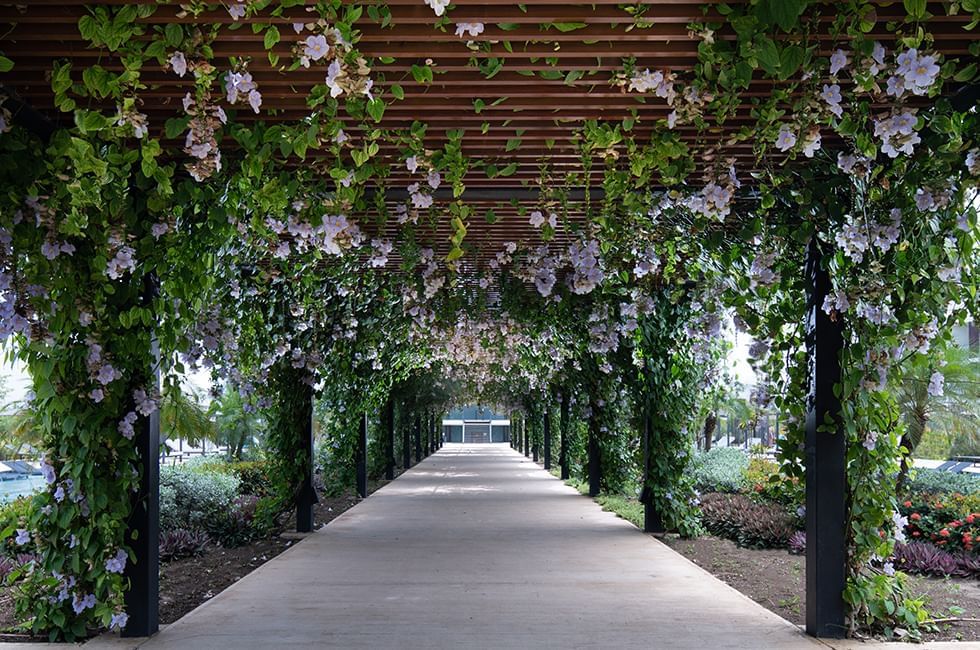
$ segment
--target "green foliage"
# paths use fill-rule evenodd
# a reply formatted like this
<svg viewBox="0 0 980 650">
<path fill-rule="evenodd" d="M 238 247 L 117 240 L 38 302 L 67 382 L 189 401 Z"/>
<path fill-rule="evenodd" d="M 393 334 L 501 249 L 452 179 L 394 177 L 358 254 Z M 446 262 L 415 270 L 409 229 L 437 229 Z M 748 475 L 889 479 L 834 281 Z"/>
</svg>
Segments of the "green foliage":
<svg viewBox="0 0 980 650">
<path fill-rule="evenodd" d="M 749 456 L 742 450 L 735 448 L 716 447 L 706 452 L 699 452 L 693 456 L 689 472 L 697 489 L 703 492 L 718 492 L 733 493 L 741 491 L 746 486 L 746 478 L 745 473 L 749 464 Z"/>
<path fill-rule="evenodd" d="M 187 468 L 180 466 L 160 468 L 160 530 L 195 529 L 210 531 L 215 524 L 231 506 L 239 492 L 240 482 L 238 478 L 228 473 L 209 471 L 203 468 Z"/>
<path fill-rule="evenodd" d="M 908 484 L 907 491 L 913 493 L 950 494 L 954 493 L 971 494 L 980 494 L 980 477 L 966 473 L 956 473 L 923 468 L 915 470 Z"/>
</svg>

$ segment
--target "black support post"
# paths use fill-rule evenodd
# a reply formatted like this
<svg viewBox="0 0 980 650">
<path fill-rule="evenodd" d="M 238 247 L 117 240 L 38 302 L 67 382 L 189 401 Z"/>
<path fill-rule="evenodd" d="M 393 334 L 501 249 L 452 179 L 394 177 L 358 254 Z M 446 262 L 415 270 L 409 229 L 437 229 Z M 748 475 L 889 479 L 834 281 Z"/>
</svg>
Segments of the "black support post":
<svg viewBox="0 0 980 650">
<path fill-rule="evenodd" d="M 666 533 L 660 512 L 653 500 L 650 475 L 652 459 L 651 448 L 653 437 L 652 423 L 650 413 L 645 411 L 643 419 L 643 436 L 642 440 L 643 462 L 643 488 L 640 501 L 644 504 L 644 531 L 650 533 Z"/>
<path fill-rule="evenodd" d="M 422 448 L 422 415 L 416 412 L 415 421 L 415 457 L 416 463 L 421 462 L 423 457 Z"/>
<path fill-rule="evenodd" d="M 411 465 L 412 450 L 411 437 L 411 429 L 405 422 L 404 416 L 402 416 L 402 468 L 405 470 L 409 469 Z"/>
<path fill-rule="evenodd" d="M 386 455 L 385 470 L 385 476 L 386 480 L 390 480 L 394 479 L 395 455 L 394 404 L 390 397 L 385 408 L 385 451 Z"/>
<path fill-rule="evenodd" d="M 595 414 L 597 407 L 594 400 L 591 405 L 592 409 L 592 413 L 589 418 L 588 429 L 588 443 L 587 447 L 588 465 L 589 497 L 595 497 L 601 492 L 601 451 L 599 443 L 599 424 Z"/>
<path fill-rule="evenodd" d="M 356 484 L 357 494 L 363 498 L 367 496 L 367 436 L 368 424 L 367 413 L 361 415 L 360 419 L 356 451 L 355 453 L 356 475 Z"/>
<path fill-rule="evenodd" d="M 840 381 L 840 354 L 844 344 L 842 323 L 839 314 L 835 320 L 822 310 L 823 300 L 832 290 L 829 274 L 821 266 L 821 252 L 815 237 L 809 245 L 805 267 L 807 291 L 805 339 L 807 354 L 808 388 L 805 430 L 806 488 L 806 632 L 812 636 L 834 638 L 845 637 L 845 605 L 843 594 L 846 584 L 846 439 L 840 423 L 841 403 L 834 393 L 834 385 Z"/>
<path fill-rule="evenodd" d="M 543 430 L 543 466 L 545 470 L 550 470 L 552 458 L 551 449 L 551 419 L 550 408 L 546 406 L 544 413 Z"/>
<path fill-rule="evenodd" d="M 128 562 L 125 568 L 125 577 L 129 582 L 129 588 L 124 594 L 126 608 L 129 618 L 122 632 L 123 637 L 148 637 L 159 631 L 159 474 L 160 428 L 159 410 L 148 416 L 140 417 L 137 426 L 134 441 L 140 456 L 140 480 L 129 521 L 129 532 L 126 538 L 135 556 L 134 561 Z M 160 381 L 159 366 L 160 360 L 159 345 L 155 335 L 151 340 L 152 366 L 150 380 L 153 387 L 159 389 Z M 156 295 L 154 284 L 150 291 L 151 297 Z"/>
<path fill-rule="evenodd" d="M 530 457 L 531 451 L 531 446 L 529 436 L 529 432 L 526 418 L 522 418 L 523 446 L 524 453 L 525 457 Z"/>
<path fill-rule="evenodd" d="M 298 433 L 302 439 L 303 446 L 302 450 L 304 467 L 303 481 L 296 498 L 296 532 L 312 532 L 314 528 L 314 505 L 318 502 L 313 479 L 314 466 L 313 455 L 313 387 L 303 383 L 304 395 L 304 412 L 302 428 Z"/>
<path fill-rule="evenodd" d="M 559 461 L 561 472 L 560 476 L 562 480 L 568 480 L 570 476 L 569 467 L 567 441 L 567 431 L 569 424 L 569 400 L 567 391 L 563 390 L 562 392 L 560 410 L 560 438 Z"/>
</svg>

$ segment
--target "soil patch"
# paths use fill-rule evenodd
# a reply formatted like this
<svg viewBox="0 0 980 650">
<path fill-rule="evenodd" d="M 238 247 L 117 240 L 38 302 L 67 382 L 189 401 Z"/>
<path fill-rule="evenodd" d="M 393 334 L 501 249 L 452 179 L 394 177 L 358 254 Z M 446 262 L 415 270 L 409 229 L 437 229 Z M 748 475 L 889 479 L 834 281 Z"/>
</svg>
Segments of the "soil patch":
<svg viewBox="0 0 980 650">
<path fill-rule="evenodd" d="M 731 541 L 710 536 L 693 539 L 681 539 L 675 536 L 667 536 L 663 541 L 673 549 L 763 606 L 795 624 L 803 625 L 805 612 L 805 557 L 790 554 L 784 550 L 763 550 L 740 548 Z M 938 618 L 980 619 L 980 584 L 976 579 L 938 578 L 909 575 L 912 592 L 926 597 L 929 610 Z M 980 623 L 970 621 L 938 623 L 938 631 L 924 634 L 924 640 L 949 640 L 980 641 Z"/>
</svg>

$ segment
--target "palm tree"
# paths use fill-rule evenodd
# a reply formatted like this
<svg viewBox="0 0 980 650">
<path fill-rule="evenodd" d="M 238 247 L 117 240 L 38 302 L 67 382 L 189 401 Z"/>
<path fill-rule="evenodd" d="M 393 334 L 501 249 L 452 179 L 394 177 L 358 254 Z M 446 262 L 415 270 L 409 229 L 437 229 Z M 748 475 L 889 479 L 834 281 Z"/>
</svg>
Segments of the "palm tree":
<svg viewBox="0 0 980 650">
<path fill-rule="evenodd" d="M 945 364 L 940 369 L 945 379 L 942 395 L 929 395 L 930 380 L 937 367 L 924 361 L 913 362 L 912 368 L 898 390 L 897 397 L 906 427 L 902 442 L 910 456 L 921 442 L 931 421 L 940 420 L 953 430 L 969 431 L 975 429 L 980 419 L 980 356 L 958 346 L 950 346 L 945 351 Z M 907 456 L 903 460 L 899 483 L 901 486 L 908 469 Z"/>
<path fill-rule="evenodd" d="M 210 411 L 216 417 L 217 440 L 228 446 L 229 457 L 240 461 L 245 447 L 256 443 L 265 431 L 265 422 L 261 415 L 253 410 L 248 408 L 238 391 L 233 389 L 225 389 L 220 398 L 213 402 Z"/>
<path fill-rule="evenodd" d="M 5 457 L 16 458 L 40 447 L 43 435 L 37 421 L 36 414 L 31 403 L 27 399 L 4 404 L 0 412 L 4 413 L 0 425 L 0 452 Z"/>
<path fill-rule="evenodd" d="M 160 408 L 161 418 L 161 428 L 167 439 L 182 440 L 191 445 L 198 446 L 204 441 L 217 442 L 217 429 L 208 412 L 201 404 L 197 392 L 192 388 L 181 389 L 177 382 L 166 382 L 163 390 Z"/>
</svg>

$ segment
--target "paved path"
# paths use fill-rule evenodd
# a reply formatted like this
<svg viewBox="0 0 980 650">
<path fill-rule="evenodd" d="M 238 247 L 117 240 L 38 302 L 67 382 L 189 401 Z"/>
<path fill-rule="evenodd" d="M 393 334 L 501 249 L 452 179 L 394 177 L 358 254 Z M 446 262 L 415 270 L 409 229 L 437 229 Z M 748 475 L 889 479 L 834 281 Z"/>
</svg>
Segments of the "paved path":
<svg viewBox="0 0 980 650">
<path fill-rule="evenodd" d="M 651 537 L 602 509 L 505 445 L 446 445 L 442 450 L 327 525 L 144 643 L 141 648 L 379 648 L 666 648 L 827 649 L 825 645 L 802 635 L 797 628 L 713 577 Z M 116 639 L 115 647 L 133 643 Z"/>
</svg>

